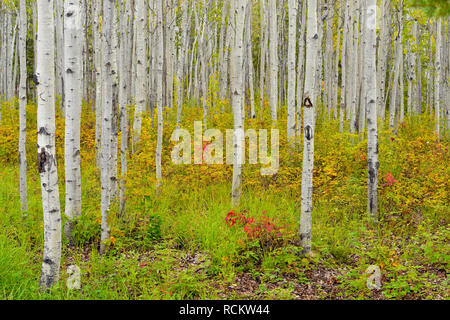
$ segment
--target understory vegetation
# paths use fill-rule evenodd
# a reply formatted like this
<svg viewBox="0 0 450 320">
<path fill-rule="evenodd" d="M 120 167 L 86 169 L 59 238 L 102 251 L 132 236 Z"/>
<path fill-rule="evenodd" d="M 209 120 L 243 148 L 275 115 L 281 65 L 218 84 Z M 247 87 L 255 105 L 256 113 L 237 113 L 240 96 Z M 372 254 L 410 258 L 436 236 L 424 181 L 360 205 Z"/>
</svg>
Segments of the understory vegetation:
<svg viewBox="0 0 450 320">
<path fill-rule="evenodd" d="M 232 208 L 230 198 L 232 165 L 174 165 L 169 159 L 174 143 L 169 138 L 175 127 L 174 121 L 167 121 L 163 146 L 163 187 L 155 193 L 155 156 L 157 125 L 150 115 L 144 118 L 139 148 L 129 157 L 126 216 L 120 216 L 118 199 L 112 204 L 110 217 L 111 235 L 105 256 L 99 256 L 101 215 L 100 208 L 100 174 L 96 164 L 95 145 L 95 116 L 90 105 L 83 105 L 81 130 L 82 166 L 82 216 L 76 221 L 73 244 L 64 243 L 59 284 L 47 292 L 39 290 L 43 241 L 43 227 L 41 193 L 38 170 L 34 160 L 28 162 L 28 216 L 23 217 L 20 209 L 17 147 L 18 135 L 18 113 L 15 101 L 1 104 L 3 118 L 0 130 L 0 299 L 448 299 L 450 192 L 449 141 L 447 137 L 438 142 L 435 137 L 433 120 L 426 115 L 407 118 L 395 134 L 386 129 L 379 132 L 380 176 L 379 225 L 373 225 L 367 217 L 367 142 L 362 134 L 339 133 L 337 121 L 328 119 L 325 110 L 318 111 L 314 176 L 314 204 L 312 234 L 313 256 L 301 256 L 298 234 L 302 163 L 302 148 L 287 144 L 285 128 L 280 130 L 280 170 L 276 176 L 260 176 L 260 165 L 245 165 L 243 172 L 243 196 L 239 208 Z M 208 126 L 220 129 L 233 128 L 231 107 L 224 101 L 213 101 Z M 194 120 L 200 119 L 203 110 L 192 102 L 183 106 L 184 113 L 182 127 L 192 132 Z M 366 285 L 368 276 L 365 272 L 369 265 L 379 265 L 382 273 L 382 290 L 369 290 Z M 71 291 L 66 288 L 67 267 L 74 264 L 81 268 L 82 289 Z M 64 157 L 64 117 L 57 113 L 56 147 L 59 163 Z M 256 119 L 246 120 L 245 128 L 271 128 L 272 122 L 268 113 L 258 113 Z M 28 104 L 27 121 L 29 133 L 36 132 L 36 105 Z M 27 159 L 35 159 L 36 134 L 28 134 L 27 139 Z M 60 198 L 64 203 L 64 170 L 62 164 L 58 169 Z M 167 109 L 165 117 L 175 119 L 176 111 Z M 284 111 L 278 127 L 286 128 Z"/>
</svg>

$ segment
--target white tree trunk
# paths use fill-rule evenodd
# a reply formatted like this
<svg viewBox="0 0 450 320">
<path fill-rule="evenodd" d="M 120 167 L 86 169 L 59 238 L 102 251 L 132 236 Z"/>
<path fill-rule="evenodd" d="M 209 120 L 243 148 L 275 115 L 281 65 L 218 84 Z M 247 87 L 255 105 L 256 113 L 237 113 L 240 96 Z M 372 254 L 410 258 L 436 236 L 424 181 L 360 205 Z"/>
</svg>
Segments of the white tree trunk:
<svg viewBox="0 0 450 320">
<path fill-rule="evenodd" d="M 438 18 L 436 26 L 436 38 L 435 36 L 436 41 L 435 60 L 435 82 L 434 80 L 435 86 L 435 134 L 439 142 L 440 139 L 440 123 L 441 117 L 440 119 L 441 107 L 441 83 L 443 82 L 442 71 L 441 59 L 442 43 L 442 31 L 441 33 L 442 25 L 442 18 Z"/>
<path fill-rule="evenodd" d="M 38 154 L 38 166 L 41 182 L 44 223 L 44 247 L 42 269 L 40 284 L 42 288 L 50 288 L 58 282 L 61 257 L 61 218 L 55 143 L 56 130 L 55 125 L 55 85 L 54 50 L 55 46 L 54 33 L 53 0 L 37 0 L 37 49 L 37 68 L 36 72 L 38 105 L 37 116 L 38 140 L 37 144 Z"/>
<path fill-rule="evenodd" d="M 368 153 L 368 212 L 370 216 L 374 221 L 378 221 L 378 171 L 379 167 L 378 152 L 377 111 L 377 95 L 376 80 L 373 75 L 376 73 L 376 21 L 377 11 L 376 0 L 367 0 L 366 13 L 365 39 L 366 39 L 364 60 L 364 71 L 366 82 L 366 94 L 365 101 L 367 113 Z"/>
<path fill-rule="evenodd" d="M 296 80 L 296 33 L 297 15 L 298 5 L 297 0 L 288 0 L 289 23 L 289 27 L 288 62 L 288 90 L 287 94 L 288 98 L 288 107 L 287 130 L 287 134 L 288 138 L 292 143 L 295 139 L 295 128 L 296 104 L 295 106 L 296 98 L 295 94 Z"/>
<path fill-rule="evenodd" d="M 303 96 L 305 73 L 305 55 L 306 33 L 306 22 L 307 0 L 302 0 L 302 9 L 301 22 L 299 38 L 298 54 L 297 73 L 297 107 L 296 111 L 297 123 L 297 140 L 300 146 L 302 136 L 301 129 L 302 126 L 301 121 L 301 114 L 303 102 Z"/>
<path fill-rule="evenodd" d="M 112 127 L 113 82 L 112 67 L 113 60 L 112 49 L 112 40 L 114 9 L 114 0 L 103 0 L 103 16 L 102 27 L 103 31 L 102 52 L 103 93 L 102 102 L 102 124 L 101 147 L 101 212 L 102 216 L 101 229 L 101 233 L 100 254 L 104 254 L 106 249 L 106 241 L 110 239 L 110 228 L 108 222 L 108 217 L 110 209 L 111 199 L 111 183 L 110 179 L 111 161 Z"/>
<path fill-rule="evenodd" d="M 145 20 L 147 16 L 145 8 L 146 8 L 144 0 L 136 0 L 135 7 L 136 38 L 136 69 L 135 92 L 135 110 L 133 126 L 133 150 L 135 151 L 136 144 L 139 142 L 142 123 L 142 116 L 145 110 L 146 93 L 145 90 L 146 77 L 145 62 L 146 59 L 145 40 L 146 33 L 144 28 L 145 26 Z"/>
<path fill-rule="evenodd" d="M 82 56 L 80 38 L 82 27 L 81 0 L 65 1 L 64 38 L 64 77 L 65 81 L 64 90 L 66 119 L 65 124 L 65 214 L 68 220 L 65 226 L 64 232 L 66 239 L 72 240 L 73 219 L 81 215 L 81 170 L 80 166 L 81 162 L 80 149 L 80 125 L 82 98 Z"/>
<path fill-rule="evenodd" d="M 315 123 L 315 106 L 318 99 L 316 96 L 316 88 L 314 88 L 316 76 L 316 63 L 319 41 L 317 22 L 317 0 L 307 0 L 307 25 L 306 48 L 306 61 L 304 99 L 304 139 L 303 162 L 302 184 L 301 197 L 300 235 L 301 246 L 306 254 L 311 254 L 311 232 L 313 204 L 313 182 Z"/>
<path fill-rule="evenodd" d="M 56 94 L 62 96 L 62 100 L 61 111 L 65 113 L 64 106 L 64 100 L 65 102 L 64 93 L 64 65 L 65 61 L 64 56 L 64 33 L 63 29 L 64 23 L 64 0 L 54 0 L 55 9 L 55 13 L 56 49 L 56 58 L 55 62 L 56 66 Z"/>
<path fill-rule="evenodd" d="M 120 211 L 121 215 L 125 215 L 126 197 L 127 158 L 128 150 L 128 113 L 127 106 L 129 103 L 128 87 L 130 86 L 129 77 L 129 70 L 130 68 L 128 56 L 130 52 L 128 35 L 131 31 L 130 28 L 131 26 L 130 1 L 122 0 L 119 5 L 121 10 L 120 19 L 120 31 L 121 35 L 120 48 L 120 56 L 119 54 L 120 64 L 119 105 L 119 118 L 121 134 L 121 147 L 120 151 L 121 167 L 120 192 Z"/>
<path fill-rule="evenodd" d="M 242 103 L 243 85 L 242 80 L 243 52 L 243 29 L 245 22 L 245 11 L 246 1 L 238 0 L 233 0 L 230 11 L 231 13 L 230 18 L 233 19 L 234 40 L 232 44 L 231 65 L 231 79 L 232 101 L 232 107 L 234 119 L 234 136 L 233 169 L 232 194 L 232 201 L 234 206 L 239 206 L 241 196 L 243 144 L 244 138 L 244 124 L 242 120 Z"/>
<path fill-rule="evenodd" d="M 27 21 L 26 0 L 20 0 L 20 12 L 19 16 L 20 20 L 19 29 L 19 44 L 20 66 L 19 102 L 19 161 L 20 183 L 20 189 L 21 209 L 24 216 L 26 216 L 27 208 L 27 168 L 26 145 L 26 115 L 27 93 L 27 70 L 26 47 L 27 28 L 28 24 Z"/>
<path fill-rule="evenodd" d="M 270 79 L 269 103 L 271 110 L 272 120 L 273 122 L 277 121 L 278 97 L 278 40 L 277 9 L 276 0 L 268 0 L 269 4 L 268 8 L 269 24 L 269 41 L 270 75 L 269 73 Z"/>
<path fill-rule="evenodd" d="M 161 162 L 162 152 L 163 130 L 163 68 L 164 58 L 163 51 L 164 47 L 163 38 L 163 0 L 157 0 L 156 5 L 156 17 L 157 21 L 156 30 L 157 35 L 156 52 L 156 92 L 157 98 L 156 105 L 157 103 L 158 123 L 157 143 L 156 156 L 156 186 L 157 192 L 162 184 L 162 175 Z"/>
<path fill-rule="evenodd" d="M 100 21 L 101 17 L 102 9 L 102 4 L 101 0 L 95 0 L 94 19 L 94 62 L 96 85 L 96 91 L 95 98 L 96 96 L 95 107 L 96 115 L 95 138 L 96 154 L 97 166 L 100 167 L 101 165 L 101 160 L 100 149 L 101 145 L 102 119 L 102 98 L 103 94 L 102 90 L 103 86 L 102 59 L 102 30 Z"/>
</svg>

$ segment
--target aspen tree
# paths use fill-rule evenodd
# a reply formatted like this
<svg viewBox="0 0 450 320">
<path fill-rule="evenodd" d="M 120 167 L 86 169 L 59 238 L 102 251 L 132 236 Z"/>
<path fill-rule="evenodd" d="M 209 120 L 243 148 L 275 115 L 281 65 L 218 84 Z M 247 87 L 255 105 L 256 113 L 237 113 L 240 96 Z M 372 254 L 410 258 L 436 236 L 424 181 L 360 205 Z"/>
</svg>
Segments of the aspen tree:
<svg viewBox="0 0 450 320">
<path fill-rule="evenodd" d="M 103 2 L 102 41 L 102 71 L 103 75 L 102 120 L 101 149 L 101 212 L 102 216 L 101 220 L 101 233 L 100 254 L 104 255 L 106 248 L 106 243 L 110 238 L 110 227 L 108 223 L 108 217 L 110 209 L 111 199 L 111 184 L 110 177 L 112 154 L 111 156 L 112 132 L 113 86 L 112 63 L 113 56 L 112 51 L 112 40 L 114 9 L 114 0 L 104 0 Z"/>
<path fill-rule="evenodd" d="M 295 119 L 296 111 L 295 98 L 296 64 L 296 29 L 297 15 L 298 5 L 297 0 L 288 0 L 289 24 L 289 29 L 288 62 L 288 94 L 287 92 L 288 100 L 288 110 L 287 129 L 287 133 L 288 139 L 292 142 L 295 138 Z"/>
<path fill-rule="evenodd" d="M 156 52 L 156 94 L 157 98 L 156 105 L 157 103 L 158 125 L 157 139 L 156 160 L 156 186 L 157 192 L 162 184 L 162 174 L 161 163 L 162 151 L 163 129 L 163 60 L 163 52 L 164 48 L 163 37 L 163 0 L 157 0 L 156 5 L 156 17 L 157 21 L 156 30 L 157 35 Z"/>
<path fill-rule="evenodd" d="M 27 168 L 26 145 L 26 115 L 27 93 L 27 69 L 26 46 L 27 28 L 28 24 L 27 21 L 26 0 L 20 0 L 20 10 L 19 17 L 20 21 L 19 28 L 19 41 L 20 69 L 19 100 L 19 161 L 20 183 L 20 194 L 22 215 L 26 216 L 27 208 Z"/>
<path fill-rule="evenodd" d="M 63 29 L 64 23 L 64 0 L 54 0 L 55 18 L 55 24 L 56 56 L 55 64 L 56 66 L 56 94 L 62 96 L 62 100 L 61 111 L 65 112 L 64 107 L 64 101 L 65 103 L 64 94 L 64 62 L 65 64 L 64 53 L 65 50 L 64 45 L 64 33 Z"/>
<path fill-rule="evenodd" d="M 188 0 L 183 0 L 182 7 L 182 12 L 181 27 L 179 32 L 180 36 L 180 45 L 178 51 L 178 58 L 177 81 L 178 88 L 177 93 L 177 128 L 179 128 L 181 117 L 182 105 L 184 97 L 184 93 L 183 78 L 185 70 L 185 63 L 186 49 L 188 45 Z M 223 32 L 220 37 L 223 41 Z M 218 53 L 223 55 L 222 50 Z M 223 12 L 226 12 L 223 7 Z M 222 15 L 225 16 L 225 14 Z M 223 29 L 223 23 L 222 26 Z"/>
<path fill-rule="evenodd" d="M 297 75 L 297 92 L 296 94 L 297 98 L 297 102 L 296 117 L 297 123 L 296 127 L 298 144 L 300 144 L 301 136 L 302 136 L 301 129 L 301 114 L 302 108 L 305 72 L 305 56 L 306 34 L 306 16 L 307 0 L 302 0 L 302 11 L 300 23 L 301 23 L 300 28 L 299 37 L 298 52 Z"/>
<path fill-rule="evenodd" d="M 120 53 L 119 57 L 120 61 L 119 96 L 119 117 L 121 136 L 121 146 L 120 150 L 121 168 L 120 191 L 120 212 L 123 216 L 125 213 L 126 199 L 126 187 L 127 165 L 128 143 L 128 113 L 127 106 L 129 103 L 128 87 L 130 86 L 129 77 L 129 61 L 128 57 L 129 53 L 129 44 L 130 46 L 128 35 L 130 32 L 130 19 L 131 21 L 130 12 L 130 0 L 121 0 L 119 4 L 120 8 L 120 32 L 121 36 L 120 47 Z"/>
<path fill-rule="evenodd" d="M 61 259 L 61 219 L 55 141 L 56 130 L 55 123 L 55 65 L 54 52 L 55 44 L 53 6 L 53 0 L 37 0 L 37 37 L 36 44 L 37 48 L 36 67 L 37 67 L 35 76 L 37 83 L 37 118 L 38 138 L 37 142 L 38 160 L 38 169 L 40 174 L 44 223 L 44 245 L 42 269 L 40 282 L 41 288 L 46 289 L 51 287 L 57 283 L 59 276 L 59 270 Z"/>
<path fill-rule="evenodd" d="M 436 25 L 435 48 L 435 80 L 434 82 L 435 86 L 434 90 L 435 100 L 435 134 L 438 140 L 440 140 L 440 128 L 441 114 L 440 116 L 441 110 L 441 83 L 443 82 L 442 71 L 441 59 L 442 35 L 441 28 L 442 30 L 442 18 L 438 18 Z"/>
<path fill-rule="evenodd" d="M 255 108 L 254 85 L 254 73 L 252 41 L 252 2 L 248 0 L 247 7 L 247 13 L 246 36 L 246 53 L 248 69 L 248 81 L 249 85 L 250 103 L 250 111 L 249 118 L 253 119 L 256 118 Z M 295 131 L 294 134 L 295 136 Z"/>
<path fill-rule="evenodd" d="M 238 206 L 240 202 L 241 193 L 243 154 L 244 132 L 244 124 L 242 120 L 242 103 L 243 85 L 242 81 L 243 49 L 243 35 L 245 20 L 245 13 L 246 1 L 238 0 L 233 0 L 231 11 L 230 9 L 234 35 L 232 44 L 231 63 L 231 79 L 232 101 L 232 107 L 234 120 L 233 167 L 232 196 L 232 201 L 234 206 Z"/>
<path fill-rule="evenodd" d="M 317 47 L 321 44 L 318 42 L 317 9 L 317 0 L 307 0 L 307 24 L 306 47 L 306 61 L 304 99 L 303 103 L 304 107 L 304 138 L 302 182 L 301 193 L 300 239 L 303 250 L 305 254 L 311 254 L 311 232 L 313 203 L 313 178 L 314 156 L 315 120 L 315 111 L 318 98 L 316 97 L 315 78 L 316 69 Z"/>
<path fill-rule="evenodd" d="M 394 130 L 396 113 L 397 104 L 396 104 L 399 87 L 399 81 L 401 58 L 402 53 L 403 55 L 402 38 L 402 33 L 403 27 L 402 16 L 401 12 L 398 12 L 399 21 L 398 32 L 396 38 L 394 66 L 394 72 L 392 85 L 391 97 L 389 107 L 389 128 Z M 400 8 L 402 8 L 402 0 L 400 3 Z"/>
<path fill-rule="evenodd" d="M 102 116 L 102 97 L 103 93 L 102 90 L 103 86 L 102 59 L 102 29 L 101 22 L 102 4 L 101 0 L 95 0 L 94 5 L 94 17 L 93 21 L 94 37 L 94 64 L 96 85 L 95 94 L 95 110 L 96 114 L 95 135 L 96 157 L 97 162 L 97 166 L 100 167 L 101 165 L 100 148 L 101 148 Z"/>
<path fill-rule="evenodd" d="M 377 96 L 376 80 L 373 76 L 376 72 L 376 21 L 377 11 L 376 0 L 366 0 L 365 39 L 364 72 L 366 76 L 366 94 L 365 101 L 367 113 L 368 154 L 368 211 L 370 218 L 377 222 L 378 219 L 378 171 L 379 167 L 378 152 L 377 113 Z"/>
<path fill-rule="evenodd" d="M 269 93 L 269 103 L 273 122 L 277 121 L 278 97 L 278 67 L 279 63 L 278 58 L 278 41 L 277 18 L 277 5 L 276 0 L 268 0 L 269 5 L 268 6 L 269 30 L 269 56 L 270 60 L 269 65 L 270 88 Z"/>
<path fill-rule="evenodd" d="M 145 78 L 146 74 L 145 65 L 146 56 L 145 51 L 145 20 L 147 16 L 145 6 L 144 0 L 136 0 L 135 7 L 136 38 L 136 65 L 135 96 L 135 109 L 133 127 L 133 150 L 135 150 L 136 146 L 139 141 L 140 137 L 142 122 L 142 118 L 145 108 L 146 95 L 145 88 Z"/>
<path fill-rule="evenodd" d="M 68 219 L 64 230 L 65 238 L 71 240 L 72 236 L 73 223 L 73 219 L 81 215 L 81 178 L 80 133 L 80 125 L 82 98 L 82 56 L 80 38 L 82 25 L 81 4 L 80 0 L 71 0 L 65 2 L 64 35 L 64 75 L 65 83 L 64 87 L 65 109 L 65 186 L 65 214 Z"/>
</svg>

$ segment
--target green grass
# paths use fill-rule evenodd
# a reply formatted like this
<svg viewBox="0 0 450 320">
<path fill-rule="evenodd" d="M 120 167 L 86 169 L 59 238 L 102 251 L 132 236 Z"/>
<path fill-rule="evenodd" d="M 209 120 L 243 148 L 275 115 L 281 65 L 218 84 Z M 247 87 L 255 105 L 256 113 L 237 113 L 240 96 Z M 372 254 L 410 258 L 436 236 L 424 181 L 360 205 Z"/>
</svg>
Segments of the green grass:
<svg viewBox="0 0 450 320">
<path fill-rule="evenodd" d="M 0 127 L 0 299 L 312 299 L 450 299 L 448 290 L 450 218 L 448 191 L 450 178 L 448 138 L 437 144 L 433 136 L 433 126 L 431 118 L 407 119 L 397 135 L 380 130 L 380 225 L 374 226 L 368 220 L 366 210 L 367 185 L 366 164 L 366 141 L 361 136 L 338 133 L 336 121 L 323 121 L 320 113 L 317 129 L 313 223 L 312 228 L 313 256 L 305 258 L 299 254 L 301 249 L 297 238 L 300 212 L 301 152 L 287 149 L 284 129 L 280 129 L 280 173 L 274 177 L 264 178 L 259 175 L 259 167 L 245 166 L 243 174 L 243 197 L 239 208 L 231 208 L 229 168 L 175 167 L 168 160 L 168 140 L 164 146 L 163 163 L 164 185 L 158 196 L 154 189 L 154 167 L 155 129 L 148 118 L 144 118 L 141 151 L 130 157 L 127 214 L 125 218 L 118 217 L 118 203 L 114 202 L 111 209 L 111 241 L 106 256 L 98 256 L 100 232 L 100 177 L 94 162 L 93 137 L 94 119 L 91 113 L 84 111 L 82 125 L 82 214 L 74 230 L 74 247 L 64 242 L 59 283 L 48 292 L 38 291 L 43 243 L 43 222 L 39 177 L 34 163 L 35 137 L 28 135 L 27 152 L 29 157 L 27 218 L 22 217 L 20 210 L 18 165 L 16 157 L 17 125 L 17 110 L 4 106 L 5 119 L 12 119 Z M 248 239 L 242 225 L 229 227 L 224 219 L 232 209 L 258 221 L 263 215 L 276 220 L 277 226 L 284 228 L 280 237 L 265 233 L 265 238 Z M 57 120 L 58 167 L 61 207 L 64 208 L 64 174 L 62 158 L 63 123 L 59 114 Z M 382 291 L 367 290 L 365 269 L 373 263 L 383 268 Z M 73 264 L 79 265 L 82 273 L 82 290 L 70 292 L 66 287 L 66 267 Z M 186 111 L 185 128 L 201 117 L 201 108 L 188 107 Z M 232 119 L 230 112 L 221 117 L 217 113 L 212 124 L 230 128 Z M 35 108 L 29 105 L 28 132 L 36 132 Z M 392 173 L 398 183 L 390 187 L 383 187 L 383 174 Z M 263 117 L 265 126 L 270 126 L 270 114 Z M 172 124 L 166 124 L 165 131 L 170 132 Z M 282 119 L 280 128 L 286 128 Z"/>
<path fill-rule="evenodd" d="M 278 217 L 287 228 L 288 234 L 285 245 L 271 250 L 265 250 L 255 242 L 247 242 L 241 229 L 227 227 L 225 217 L 230 209 L 228 185 L 207 186 L 200 192 L 187 195 L 168 183 L 161 195 L 143 203 L 129 203 L 127 219 L 114 219 L 113 234 L 117 239 L 107 255 L 101 258 L 97 253 L 99 227 L 96 223 L 98 196 L 95 191 L 98 186 L 91 186 L 86 178 L 83 193 L 83 218 L 77 226 L 76 236 L 78 247 L 64 247 L 60 283 L 48 293 L 38 292 L 42 242 L 42 220 L 40 215 L 39 184 L 32 177 L 29 182 L 29 211 L 26 221 L 21 217 L 17 192 L 18 173 L 14 167 L 8 166 L 2 170 L 0 192 L 0 297 L 4 299 L 207 299 L 240 297 L 286 299 L 295 298 L 295 288 L 312 282 L 315 270 L 333 270 L 338 276 L 338 294 L 316 291 L 317 298 L 374 298 L 373 294 L 365 286 L 364 269 L 371 264 L 383 265 L 384 281 L 383 298 L 398 299 L 411 297 L 448 299 L 448 281 L 445 275 L 448 270 L 449 255 L 446 246 L 449 235 L 448 224 L 435 221 L 435 213 L 424 214 L 424 220 L 412 229 L 397 228 L 387 223 L 375 230 L 362 214 L 347 212 L 318 203 L 314 212 L 313 237 L 315 256 L 307 259 L 298 256 L 295 235 L 299 220 L 297 199 L 290 196 L 268 192 L 256 195 L 247 189 L 241 207 L 254 217 L 265 210 L 270 217 Z M 82 291 L 68 291 L 65 285 L 65 267 L 70 264 L 78 264 L 82 271 Z M 239 279 L 245 274 L 258 285 L 258 290 L 246 296 L 239 291 Z M 444 276 L 436 270 L 444 270 Z"/>
</svg>

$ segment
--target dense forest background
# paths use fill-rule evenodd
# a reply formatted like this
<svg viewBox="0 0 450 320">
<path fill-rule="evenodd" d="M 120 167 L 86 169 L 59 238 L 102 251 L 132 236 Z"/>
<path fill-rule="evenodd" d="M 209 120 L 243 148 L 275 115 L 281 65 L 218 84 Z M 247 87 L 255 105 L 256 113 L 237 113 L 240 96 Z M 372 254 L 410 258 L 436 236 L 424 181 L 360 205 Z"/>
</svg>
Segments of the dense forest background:
<svg viewBox="0 0 450 320">
<path fill-rule="evenodd" d="M 448 299 L 450 172 L 449 159 L 450 115 L 450 2 L 446 0 L 281 0 L 168 0 L 0 0 L 0 299 Z M 234 130 L 234 135 L 223 143 L 232 150 L 230 161 L 215 147 L 219 136 L 208 135 L 207 129 Z M 174 147 L 188 136 L 194 137 L 184 165 L 174 163 Z M 240 154 L 251 154 L 251 133 L 246 137 L 238 133 L 255 129 L 258 163 L 240 162 Z M 276 163 L 278 169 L 267 176 L 260 173 Z M 203 135 L 194 138 L 196 123 L 200 122 Z M 261 149 L 264 128 L 269 141 L 266 149 Z M 207 154 L 219 161 L 209 166 L 205 160 Z"/>
</svg>

